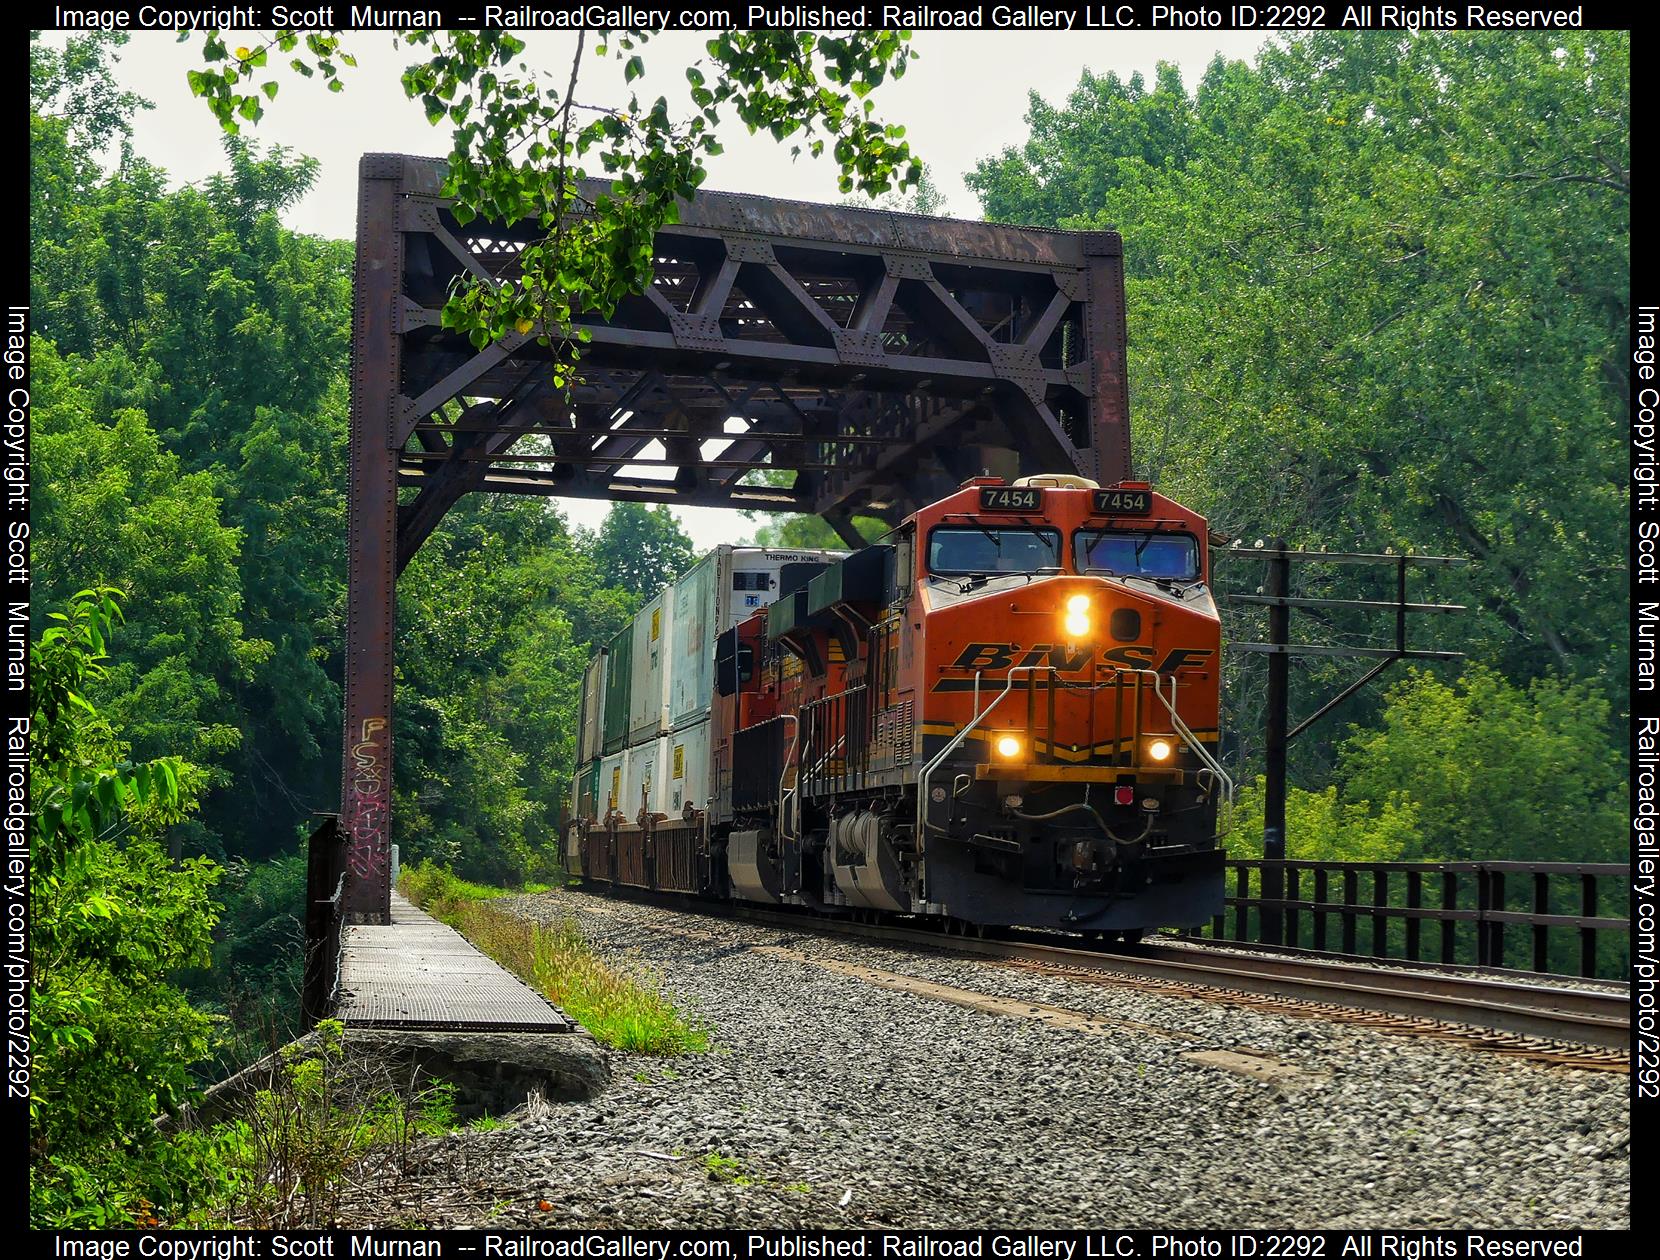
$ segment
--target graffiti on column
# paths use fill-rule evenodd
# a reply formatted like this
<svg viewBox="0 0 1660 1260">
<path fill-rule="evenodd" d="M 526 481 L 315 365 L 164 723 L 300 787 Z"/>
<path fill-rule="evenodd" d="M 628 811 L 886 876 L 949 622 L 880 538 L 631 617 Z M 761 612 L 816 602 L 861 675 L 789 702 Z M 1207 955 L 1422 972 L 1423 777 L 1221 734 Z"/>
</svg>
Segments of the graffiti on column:
<svg viewBox="0 0 1660 1260">
<path fill-rule="evenodd" d="M 389 790 L 386 741 L 387 718 L 371 717 L 362 720 L 357 739 L 349 750 L 352 777 L 349 784 L 350 820 L 348 866 L 355 879 L 366 882 L 385 879 L 389 872 Z"/>
</svg>

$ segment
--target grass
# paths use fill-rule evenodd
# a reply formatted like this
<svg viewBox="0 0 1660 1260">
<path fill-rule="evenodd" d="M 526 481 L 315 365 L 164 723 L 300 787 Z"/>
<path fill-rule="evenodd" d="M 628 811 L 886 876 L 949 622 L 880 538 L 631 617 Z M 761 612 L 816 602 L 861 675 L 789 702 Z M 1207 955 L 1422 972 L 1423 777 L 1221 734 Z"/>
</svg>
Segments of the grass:
<svg viewBox="0 0 1660 1260">
<path fill-rule="evenodd" d="M 420 862 L 405 867 L 400 871 L 399 890 L 414 903 L 441 919 L 464 902 L 486 900 L 514 895 L 514 890 L 502 889 L 461 879 L 445 867 L 433 862 Z M 528 885 L 525 891 L 533 891 Z"/>
<path fill-rule="evenodd" d="M 482 952 L 510 970 L 562 1008 L 604 1044 L 627 1052 L 665 1056 L 708 1051 L 711 1043 L 708 1028 L 682 1015 L 652 979 L 614 971 L 596 956 L 572 919 L 545 926 L 515 916 L 490 903 L 508 892 L 462 881 L 435 864 L 423 863 L 406 869 L 399 887 L 413 902 L 465 935 Z"/>
<path fill-rule="evenodd" d="M 755 1179 L 742 1171 L 742 1161 L 735 1157 L 725 1156 L 715 1152 L 708 1152 L 701 1161 L 708 1172 L 710 1181 L 725 1182 L 742 1186 L 754 1184 Z"/>
<path fill-rule="evenodd" d="M 761 1175 L 746 1170 L 742 1159 L 711 1150 L 698 1160 L 707 1171 L 709 1180 L 743 1187 L 754 1186 L 768 1187 L 798 1194 L 809 1194 L 813 1188 L 808 1182 L 794 1181 L 781 1184 Z"/>
</svg>

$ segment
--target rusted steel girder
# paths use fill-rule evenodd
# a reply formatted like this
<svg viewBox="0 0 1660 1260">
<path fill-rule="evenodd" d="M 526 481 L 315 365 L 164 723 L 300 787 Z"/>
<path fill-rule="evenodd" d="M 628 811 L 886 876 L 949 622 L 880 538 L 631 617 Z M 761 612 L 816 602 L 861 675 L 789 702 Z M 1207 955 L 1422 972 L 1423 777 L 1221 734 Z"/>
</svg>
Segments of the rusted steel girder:
<svg viewBox="0 0 1660 1260">
<path fill-rule="evenodd" d="M 681 221 L 658 234 L 654 284 L 607 319 L 578 316 L 591 335 L 569 399 L 548 388 L 548 352 L 517 333 L 480 351 L 439 324 L 454 279 L 511 277 L 520 250 L 539 235 L 534 225 L 458 224 L 441 193 L 444 166 L 437 160 L 369 153 L 360 167 L 352 409 L 346 703 L 342 822 L 349 846 L 346 914 L 353 921 L 383 921 L 388 914 L 392 647 L 395 577 L 462 494 L 478 491 L 819 513 L 851 542 L 855 513 L 895 520 L 984 470 L 1010 475 L 1075 469 L 1109 484 L 1130 474 L 1121 242 L 1115 232 L 1069 233 L 706 192 L 682 209 Z M 760 474 L 794 473 L 790 485 L 769 485 Z"/>
</svg>

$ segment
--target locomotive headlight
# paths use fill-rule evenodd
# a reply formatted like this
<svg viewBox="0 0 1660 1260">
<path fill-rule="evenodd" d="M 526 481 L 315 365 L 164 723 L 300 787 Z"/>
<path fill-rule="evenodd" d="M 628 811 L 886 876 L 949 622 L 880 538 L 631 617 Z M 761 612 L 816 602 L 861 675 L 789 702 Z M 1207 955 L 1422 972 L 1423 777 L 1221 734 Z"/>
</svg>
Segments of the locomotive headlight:
<svg viewBox="0 0 1660 1260">
<path fill-rule="evenodd" d="M 1156 738 L 1148 744 L 1147 749 L 1149 756 L 1155 761 L 1163 762 L 1169 760 L 1174 751 L 1174 744 L 1170 740 L 1163 738 Z"/>
<path fill-rule="evenodd" d="M 1091 601 L 1087 595 L 1074 595 L 1067 600 L 1064 627 L 1068 635 L 1078 638 L 1086 636 L 1090 633 L 1091 627 L 1090 615 Z"/>
<path fill-rule="evenodd" d="M 1013 759 L 1020 755 L 1021 749 L 1021 742 L 1016 736 L 1005 734 L 997 738 L 995 742 L 995 749 L 998 755 L 1006 759 Z"/>
</svg>

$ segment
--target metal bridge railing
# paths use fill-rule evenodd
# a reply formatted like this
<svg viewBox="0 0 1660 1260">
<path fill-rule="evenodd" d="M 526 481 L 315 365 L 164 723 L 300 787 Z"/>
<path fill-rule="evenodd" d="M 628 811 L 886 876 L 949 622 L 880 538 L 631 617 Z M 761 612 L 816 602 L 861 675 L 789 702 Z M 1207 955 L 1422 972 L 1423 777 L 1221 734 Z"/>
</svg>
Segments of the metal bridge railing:
<svg viewBox="0 0 1660 1260">
<path fill-rule="evenodd" d="M 346 869 L 346 847 L 337 816 L 325 813 L 308 841 L 304 964 L 301 997 L 302 1025 L 308 1030 L 331 1013 L 338 984 L 341 932 L 344 916 L 342 896 Z"/>
<path fill-rule="evenodd" d="M 1205 935 L 1211 939 L 1289 946 L 1349 955 L 1529 970 L 1542 973 L 1618 978 L 1629 964 L 1629 866 L 1609 863 L 1537 863 L 1517 861 L 1470 861 L 1361 863 L 1244 859 L 1227 861 L 1231 886 L 1224 914 L 1216 916 Z M 1526 964 L 1507 963 L 1507 951 L 1518 934 L 1524 943 Z M 1276 911 L 1284 931 L 1272 932 Z M 1283 895 L 1263 895 L 1278 886 Z"/>
</svg>

